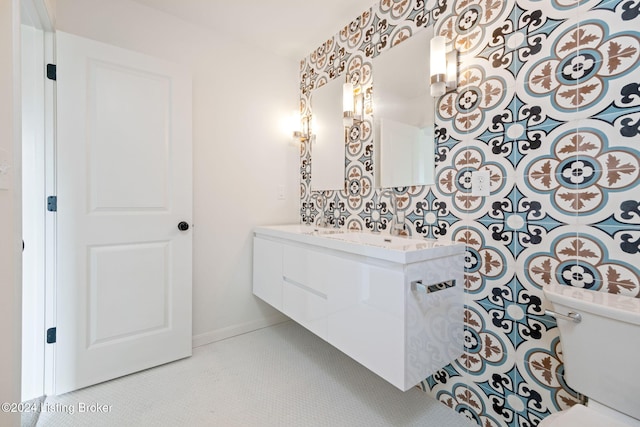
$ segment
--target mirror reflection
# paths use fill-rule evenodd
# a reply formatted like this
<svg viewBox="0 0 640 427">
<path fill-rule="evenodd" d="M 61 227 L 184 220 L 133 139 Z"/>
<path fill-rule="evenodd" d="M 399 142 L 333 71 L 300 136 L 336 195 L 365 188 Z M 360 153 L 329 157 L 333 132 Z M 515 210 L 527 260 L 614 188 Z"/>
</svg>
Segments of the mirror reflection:
<svg viewBox="0 0 640 427">
<path fill-rule="evenodd" d="M 311 154 L 312 158 L 311 187 L 312 191 L 337 190 L 344 190 L 345 174 L 345 133 L 343 125 L 342 102 L 342 80 L 334 79 L 314 90 L 311 97 L 313 119 L 312 128 Z"/>
<path fill-rule="evenodd" d="M 434 101 L 429 92 L 429 47 L 434 28 L 428 27 L 373 59 L 373 104 L 375 157 L 374 162 L 376 188 L 399 187 L 418 185 L 430 185 L 434 183 L 435 152 L 434 147 Z"/>
</svg>

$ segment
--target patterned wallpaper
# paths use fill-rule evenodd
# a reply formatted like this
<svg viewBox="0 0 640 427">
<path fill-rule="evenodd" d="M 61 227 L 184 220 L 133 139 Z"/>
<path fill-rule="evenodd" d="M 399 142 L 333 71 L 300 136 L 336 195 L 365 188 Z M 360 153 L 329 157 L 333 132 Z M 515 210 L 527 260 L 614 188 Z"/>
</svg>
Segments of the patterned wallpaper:
<svg viewBox="0 0 640 427">
<path fill-rule="evenodd" d="M 311 91 L 333 78 L 350 79 L 370 101 L 375 79 L 371 65 L 372 58 L 431 24 L 460 51 L 459 89 L 438 99 L 436 106 L 436 185 L 395 188 L 409 235 L 457 240 L 467 245 L 465 273 L 465 354 L 420 385 L 427 393 L 483 426 L 536 426 L 545 416 L 576 403 L 575 392 L 564 383 L 561 347 L 555 320 L 543 314 L 550 307 L 541 290 L 546 284 L 554 283 L 640 297 L 640 65 L 640 0 L 383 0 L 357 18 L 300 62 L 301 112 L 311 114 Z M 346 190 L 325 192 L 329 199 L 328 218 L 333 227 L 382 231 L 388 229 L 391 213 L 373 183 L 373 148 L 371 106 L 369 101 L 365 120 L 348 130 L 345 161 Z M 312 159 L 308 144 L 301 144 L 301 222 L 312 223 L 318 220 L 320 209 L 310 191 Z M 473 170 L 490 171 L 490 197 L 471 196 L 469 179 Z"/>
</svg>

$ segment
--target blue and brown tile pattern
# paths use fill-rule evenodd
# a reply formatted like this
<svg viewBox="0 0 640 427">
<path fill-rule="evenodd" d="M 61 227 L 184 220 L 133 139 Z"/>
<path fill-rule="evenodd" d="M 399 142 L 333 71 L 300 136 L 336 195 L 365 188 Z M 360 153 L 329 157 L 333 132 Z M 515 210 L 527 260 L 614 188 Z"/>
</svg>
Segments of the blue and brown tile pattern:
<svg viewBox="0 0 640 427">
<path fill-rule="evenodd" d="M 575 404 L 577 394 L 565 383 L 561 344 L 554 319 L 543 314 L 549 306 L 541 290 L 551 282 L 640 298 L 640 1 L 631 0 L 382 0 L 345 25 L 300 63 L 300 111 L 312 115 L 311 91 L 334 78 L 352 82 L 365 98 L 365 120 L 350 127 L 345 144 L 345 188 L 340 191 L 328 191 L 328 220 L 333 227 L 386 231 L 392 217 L 373 180 L 374 165 L 371 96 L 376 84 L 370 60 L 430 25 L 460 51 L 459 88 L 436 102 L 436 185 L 395 188 L 409 236 L 460 241 L 467 245 L 465 265 L 465 354 L 420 384 L 424 391 L 485 427 L 535 427 L 544 417 Z M 308 143 L 301 145 L 300 217 L 303 223 L 315 223 L 321 210 L 310 191 L 313 167 Z M 490 197 L 471 196 L 469 177 L 476 170 L 490 171 Z"/>
</svg>

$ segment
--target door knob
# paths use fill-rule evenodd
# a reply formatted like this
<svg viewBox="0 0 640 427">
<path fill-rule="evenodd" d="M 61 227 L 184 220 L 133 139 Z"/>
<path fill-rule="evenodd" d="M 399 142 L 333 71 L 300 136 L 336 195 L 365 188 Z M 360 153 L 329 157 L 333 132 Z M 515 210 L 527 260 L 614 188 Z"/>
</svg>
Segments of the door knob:
<svg viewBox="0 0 640 427">
<path fill-rule="evenodd" d="M 187 231 L 189 228 L 189 224 L 186 222 L 185 221 L 181 221 L 178 225 L 178 229 L 181 231 Z"/>
</svg>

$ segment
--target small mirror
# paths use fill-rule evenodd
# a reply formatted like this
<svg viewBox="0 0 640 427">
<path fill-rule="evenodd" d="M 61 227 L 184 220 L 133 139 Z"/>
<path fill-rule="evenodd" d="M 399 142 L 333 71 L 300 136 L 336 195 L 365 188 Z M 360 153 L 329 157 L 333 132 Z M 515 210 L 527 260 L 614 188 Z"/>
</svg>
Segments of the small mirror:
<svg viewBox="0 0 640 427">
<path fill-rule="evenodd" d="M 337 190 L 343 190 L 345 178 L 345 131 L 343 126 L 342 107 L 342 82 L 338 79 L 334 79 L 313 91 L 311 100 L 313 117 L 311 130 L 313 135 L 311 150 L 312 161 L 311 182 L 312 191 Z"/>
<path fill-rule="evenodd" d="M 429 92 L 429 47 L 434 28 L 428 27 L 373 59 L 373 104 L 375 157 L 374 162 L 376 187 L 385 188 L 418 185 L 430 185 L 434 183 L 435 152 L 434 145 L 434 101 Z"/>
</svg>

